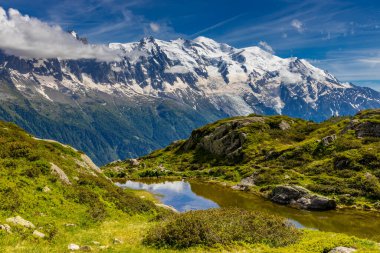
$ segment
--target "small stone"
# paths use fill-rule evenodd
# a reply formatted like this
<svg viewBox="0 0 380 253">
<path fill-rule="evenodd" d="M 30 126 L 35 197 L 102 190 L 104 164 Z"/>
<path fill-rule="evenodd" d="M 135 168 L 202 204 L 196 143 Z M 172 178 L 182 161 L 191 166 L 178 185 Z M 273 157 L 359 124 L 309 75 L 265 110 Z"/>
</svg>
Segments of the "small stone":
<svg viewBox="0 0 380 253">
<path fill-rule="evenodd" d="M 249 186 L 247 185 L 237 184 L 237 185 L 230 187 L 234 190 L 245 191 L 248 191 L 249 190 Z"/>
<path fill-rule="evenodd" d="M 136 159 L 129 159 L 129 161 L 130 165 L 135 166 L 141 165 L 140 164 L 140 162 Z"/>
<path fill-rule="evenodd" d="M 70 223 L 65 224 L 66 227 L 75 227 L 77 225 Z"/>
<path fill-rule="evenodd" d="M 45 236 L 45 234 L 36 230 L 34 230 L 33 235 L 33 236 L 41 238 L 44 238 Z"/>
<path fill-rule="evenodd" d="M 80 248 L 81 251 L 92 251 L 92 248 L 90 246 L 86 245 L 82 246 Z"/>
<path fill-rule="evenodd" d="M 118 239 L 119 238 L 114 238 L 113 241 L 114 244 L 122 244 L 123 243 L 122 240 Z"/>
<path fill-rule="evenodd" d="M 51 189 L 47 186 L 46 186 L 41 190 L 46 193 L 47 193 L 51 191 Z"/>
<path fill-rule="evenodd" d="M 110 246 L 101 245 L 103 246 L 99 246 L 99 249 L 104 250 L 108 248 Z"/>
<path fill-rule="evenodd" d="M 0 224 L 0 230 L 3 230 L 7 232 L 8 233 L 13 233 L 11 231 L 11 227 L 7 224 Z"/>
<path fill-rule="evenodd" d="M 17 217 L 13 217 L 6 219 L 6 222 L 13 223 L 13 224 L 22 226 L 28 228 L 35 228 L 35 225 L 29 221 L 26 220 L 19 216 L 15 216 Z"/>
<path fill-rule="evenodd" d="M 352 248 L 345 247 L 339 246 L 341 247 L 337 247 L 333 249 L 330 251 L 328 252 L 331 253 L 351 253 L 356 251 L 356 249 Z"/>
<path fill-rule="evenodd" d="M 92 244 L 96 245 L 100 245 L 100 242 L 96 241 L 92 241 Z"/>
<path fill-rule="evenodd" d="M 73 244 L 69 244 L 68 247 L 68 249 L 73 251 L 80 250 L 80 246 L 72 243 Z"/>
</svg>

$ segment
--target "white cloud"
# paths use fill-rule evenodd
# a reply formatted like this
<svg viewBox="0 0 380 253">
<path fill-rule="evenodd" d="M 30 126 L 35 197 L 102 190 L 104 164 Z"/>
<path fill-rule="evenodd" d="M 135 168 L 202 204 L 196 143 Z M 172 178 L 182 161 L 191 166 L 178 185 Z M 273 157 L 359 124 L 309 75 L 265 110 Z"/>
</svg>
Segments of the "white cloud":
<svg viewBox="0 0 380 253">
<path fill-rule="evenodd" d="M 260 41 L 258 44 L 259 47 L 264 50 L 268 52 L 269 53 L 274 54 L 275 52 L 271 46 L 267 43 L 263 41 Z"/>
<path fill-rule="evenodd" d="M 291 26 L 297 30 L 298 32 L 302 33 L 304 31 L 304 27 L 303 23 L 299 20 L 297 19 L 293 19 L 291 23 Z"/>
<path fill-rule="evenodd" d="M 160 25 L 156 23 L 152 22 L 149 24 L 149 25 L 152 31 L 155 32 L 159 32 L 160 30 Z"/>
<path fill-rule="evenodd" d="M 72 59 L 95 59 L 99 61 L 110 61 L 119 60 L 118 51 L 113 50 L 103 45 L 86 45 L 76 39 L 70 34 L 64 31 L 58 26 L 52 26 L 37 19 L 21 14 L 16 9 L 9 9 L 7 14 L 4 9 L 0 7 L 0 47 L 5 53 L 25 58 L 49 58 Z"/>
</svg>

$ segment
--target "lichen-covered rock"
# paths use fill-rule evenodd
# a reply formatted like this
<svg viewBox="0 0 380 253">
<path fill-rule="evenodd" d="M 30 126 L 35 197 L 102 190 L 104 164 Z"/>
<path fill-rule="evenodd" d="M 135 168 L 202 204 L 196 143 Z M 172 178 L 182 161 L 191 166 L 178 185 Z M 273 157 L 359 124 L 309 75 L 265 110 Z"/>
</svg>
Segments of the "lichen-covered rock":
<svg viewBox="0 0 380 253">
<path fill-rule="evenodd" d="M 270 199 L 274 202 L 280 204 L 289 205 L 296 208 L 310 210 L 331 210 L 336 208 L 336 202 L 333 200 L 326 197 L 320 196 L 313 194 L 309 191 L 303 187 L 297 186 L 283 185 L 285 186 L 278 186 L 273 189 L 270 195 Z"/>
</svg>

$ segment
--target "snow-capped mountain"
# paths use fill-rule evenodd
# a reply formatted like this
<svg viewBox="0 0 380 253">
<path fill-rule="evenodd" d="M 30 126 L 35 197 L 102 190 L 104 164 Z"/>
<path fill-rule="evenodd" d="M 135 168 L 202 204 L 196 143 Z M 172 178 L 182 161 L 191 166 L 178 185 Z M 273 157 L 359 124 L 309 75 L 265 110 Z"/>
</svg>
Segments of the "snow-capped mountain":
<svg viewBox="0 0 380 253">
<path fill-rule="evenodd" d="M 24 59 L 0 53 L 0 118 L 14 121 L 38 136 L 46 138 L 54 138 L 88 152 L 99 164 L 116 159 L 139 155 L 167 144 L 175 139 L 187 137 L 192 129 L 213 120 L 224 117 L 254 113 L 267 114 L 285 114 L 291 116 L 320 121 L 333 116 L 353 114 L 360 109 L 380 107 L 380 93 L 368 88 L 358 87 L 349 83 L 343 83 L 327 72 L 313 66 L 308 61 L 296 58 L 280 58 L 258 47 L 250 47 L 240 49 L 203 37 L 192 40 L 179 39 L 167 42 L 149 37 L 138 42 L 125 44 L 113 43 L 108 46 L 119 52 L 122 61 L 114 62 L 98 62 L 94 60 Z M 74 37 L 85 42 L 76 33 L 71 32 Z M 105 158 L 99 159 L 101 153 Z"/>
</svg>

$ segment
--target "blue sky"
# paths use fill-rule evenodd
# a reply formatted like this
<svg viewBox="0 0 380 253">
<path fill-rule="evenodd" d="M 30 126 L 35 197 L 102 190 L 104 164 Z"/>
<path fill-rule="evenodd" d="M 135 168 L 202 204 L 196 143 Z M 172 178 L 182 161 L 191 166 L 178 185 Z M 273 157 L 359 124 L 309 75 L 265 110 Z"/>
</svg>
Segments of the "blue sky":
<svg viewBox="0 0 380 253">
<path fill-rule="evenodd" d="M 73 29 L 94 43 L 123 42 L 135 41 L 148 35 L 167 40 L 181 37 L 191 39 L 202 35 L 238 47 L 257 45 L 261 41 L 268 43 L 280 57 L 296 56 L 310 60 L 313 64 L 328 70 L 343 81 L 350 81 L 356 84 L 368 86 L 380 90 L 380 1 L 318 0 L 301 1 L 289 0 L 268 0 L 264 1 L 244 0 L 194 0 L 190 1 L 172 0 L 64 0 L 57 1 L 28 0 L 0 0 L 0 6 L 6 9 L 13 8 L 53 25 L 59 25 L 64 29 Z"/>
</svg>

